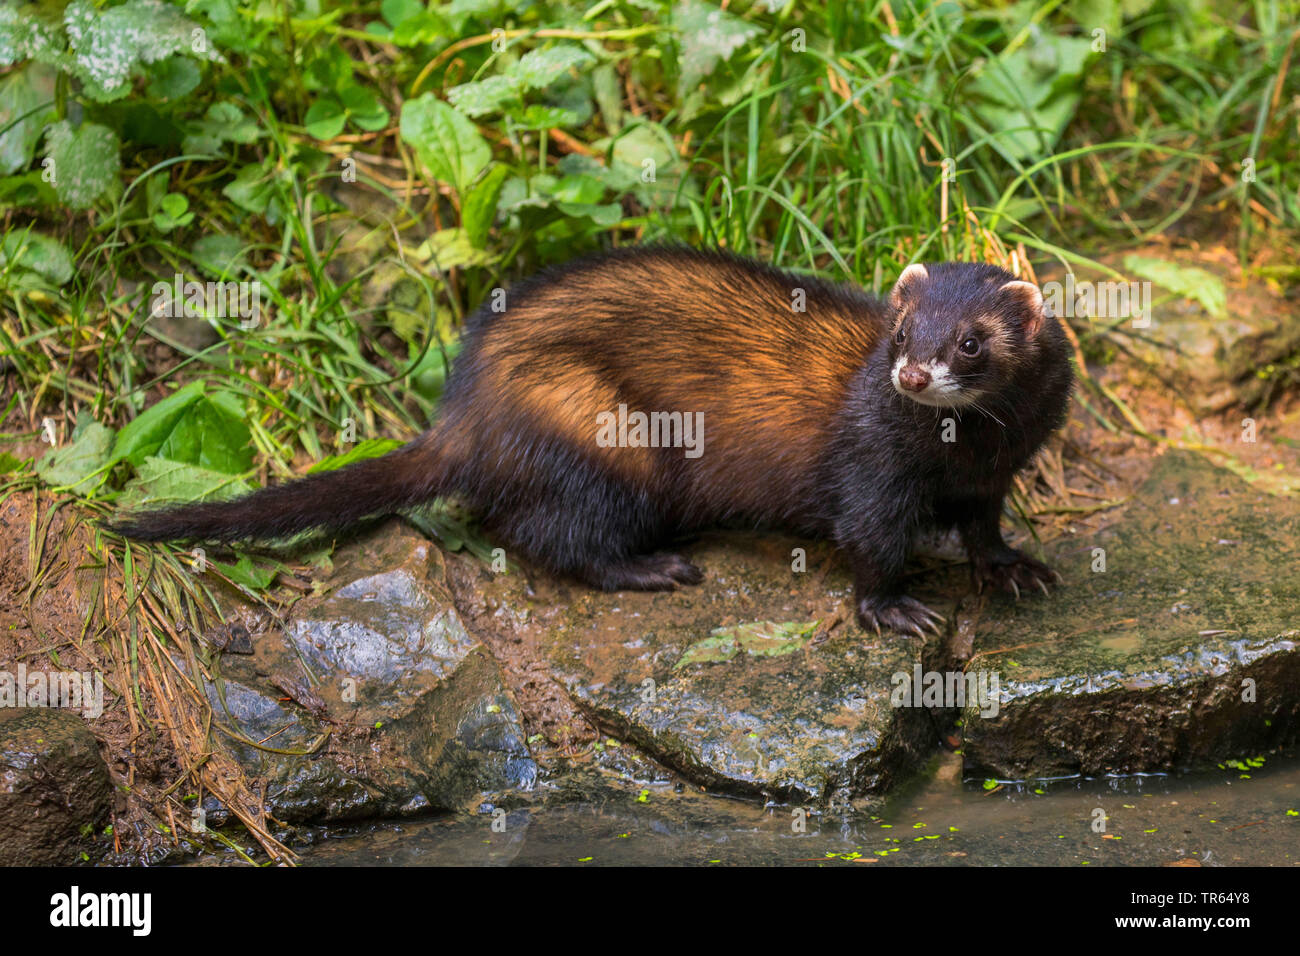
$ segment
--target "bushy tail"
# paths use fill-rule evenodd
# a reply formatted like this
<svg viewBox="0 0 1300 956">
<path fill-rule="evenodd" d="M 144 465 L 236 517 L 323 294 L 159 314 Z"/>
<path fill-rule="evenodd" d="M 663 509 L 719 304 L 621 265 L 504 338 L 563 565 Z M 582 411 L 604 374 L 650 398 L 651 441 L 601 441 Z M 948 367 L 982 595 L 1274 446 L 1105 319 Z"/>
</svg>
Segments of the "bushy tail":
<svg viewBox="0 0 1300 956">
<path fill-rule="evenodd" d="M 190 539 L 228 542 L 249 539 L 275 539 L 314 529 L 340 530 L 365 518 L 384 514 L 431 500 L 444 492 L 444 469 L 431 433 L 383 456 L 263 489 L 230 501 L 172 506 L 128 515 L 108 523 L 107 527 L 127 537 L 147 541 Z"/>
</svg>

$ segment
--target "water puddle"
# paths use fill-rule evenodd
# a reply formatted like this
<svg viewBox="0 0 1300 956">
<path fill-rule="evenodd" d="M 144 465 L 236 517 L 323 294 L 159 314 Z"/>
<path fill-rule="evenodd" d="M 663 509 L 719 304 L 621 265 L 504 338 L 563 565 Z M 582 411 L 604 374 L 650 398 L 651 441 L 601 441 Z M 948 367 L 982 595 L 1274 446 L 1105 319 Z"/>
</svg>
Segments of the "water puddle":
<svg viewBox="0 0 1300 956">
<path fill-rule="evenodd" d="M 331 834 L 300 854 L 304 864 L 319 866 L 394 865 L 856 865 L 995 865 L 1122 866 L 1171 864 L 1220 866 L 1300 864 L 1300 754 L 1271 757 L 1244 780 L 1239 769 L 1184 776 L 1152 775 L 1010 783 L 957 782 L 960 757 L 948 753 L 936 760 L 930 775 L 911 790 L 898 793 L 874 815 L 857 809 L 804 814 L 792 805 L 771 806 L 652 785 L 638 794 L 609 790 L 591 798 L 499 813 L 495 832 L 492 814 L 458 815 Z"/>
</svg>

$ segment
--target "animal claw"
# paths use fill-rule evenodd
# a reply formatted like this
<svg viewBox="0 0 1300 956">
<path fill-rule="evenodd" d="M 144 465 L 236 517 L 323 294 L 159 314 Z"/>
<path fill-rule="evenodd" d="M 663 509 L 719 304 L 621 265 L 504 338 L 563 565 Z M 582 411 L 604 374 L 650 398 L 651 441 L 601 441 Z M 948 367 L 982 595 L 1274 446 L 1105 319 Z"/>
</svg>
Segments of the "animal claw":
<svg viewBox="0 0 1300 956">
<path fill-rule="evenodd" d="M 1012 578 L 1008 578 L 1008 580 L 1011 585 L 1014 592 L 1015 598 L 1018 602 L 1021 596 L 1020 590 L 1016 581 Z"/>
<path fill-rule="evenodd" d="M 1044 581 L 1040 578 L 1035 578 L 1036 582 L 1039 587 L 1043 592 L 1046 595 L 1050 597 L 1050 592 L 1047 586 Z"/>
<path fill-rule="evenodd" d="M 1054 577 L 1057 583 L 1062 585 L 1065 583 L 1063 576 L 1059 572 L 1054 569 L 1049 569 Z"/>
</svg>

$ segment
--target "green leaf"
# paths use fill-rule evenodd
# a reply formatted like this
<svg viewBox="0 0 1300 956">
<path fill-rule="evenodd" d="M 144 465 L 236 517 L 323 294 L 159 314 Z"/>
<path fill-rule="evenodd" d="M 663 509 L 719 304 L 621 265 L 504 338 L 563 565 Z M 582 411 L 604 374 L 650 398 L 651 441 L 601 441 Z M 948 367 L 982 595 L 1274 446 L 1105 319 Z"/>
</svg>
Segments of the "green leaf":
<svg viewBox="0 0 1300 956">
<path fill-rule="evenodd" d="M 443 18 L 431 12 L 426 11 L 404 20 L 393 30 L 392 39 L 396 45 L 407 47 L 433 42 L 443 37 L 455 36 L 455 32 Z"/>
<path fill-rule="evenodd" d="M 238 206 L 252 213 L 266 216 L 270 222 L 277 219 L 278 203 L 276 199 L 276 175 L 263 164 L 251 164 L 242 168 L 233 181 L 223 188 L 222 193 Z"/>
<path fill-rule="evenodd" d="M 112 454 L 112 462 L 127 461 L 138 468 L 147 456 L 155 454 L 190 406 L 204 399 L 206 383 L 202 380 L 193 382 L 151 406 L 120 430 Z"/>
<path fill-rule="evenodd" d="M 491 264 L 494 260 L 493 256 L 485 251 L 475 248 L 465 228 L 451 228 L 437 231 L 431 235 L 415 250 L 414 255 L 423 261 L 431 261 L 436 268 L 443 270 L 460 266 L 481 266 Z"/>
<path fill-rule="evenodd" d="M 76 439 L 64 446 L 47 452 L 36 463 L 36 474 L 50 487 L 68 487 L 76 494 L 88 494 L 91 490 L 90 477 L 108 464 L 114 439 L 112 430 L 96 422 L 91 422 Z"/>
<path fill-rule="evenodd" d="M 1226 316 L 1226 290 L 1222 280 L 1212 273 L 1196 267 L 1183 265 L 1160 259 L 1129 254 L 1124 257 L 1124 265 L 1126 270 L 1153 282 L 1178 295 L 1193 299 L 1200 303 L 1211 316 L 1222 319 Z"/>
<path fill-rule="evenodd" d="M 165 233 L 175 228 L 182 227 L 189 224 L 194 218 L 193 213 L 188 212 L 188 200 L 182 195 L 174 193 L 167 193 L 160 201 L 159 211 L 152 217 L 156 228 Z"/>
<path fill-rule="evenodd" d="M 403 445 L 401 441 L 394 439 L 369 439 L 360 442 L 343 454 L 326 457 L 308 469 L 308 474 L 335 470 L 358 461 L 379 457 Z"/>
<path fill-rule="evenodd" d="M 118 138 L 108 127 L 92 123 L 85 123 L 75 130 L 66 119 L 49 127 L 46 136 L 46 156 L 53 161 L 54 186 L 59 199 L 74 210 L 85 209 L 117 182 L 120 166 Z"/>
<path fill-rule="evenodd" d="M 129 510 L 159 504 L 223 499 L 246 493 L 252 490 L 246 482 L 230 474 L 208 470 L 189 463 L 171 461 L 155 457 L 146 457 L 137 469 L 137 475 L 125 487 L 118 503 L 120 507 Z"/>
<path fill-rule="evenodd" d="M 598 225 L 607 228 L 613 226 L 622 221 L 624 215 L 623 206 L 619 203 L 602 204 L 557 202 L 556 207 L 567 216 L 574 218 L 589 218 Z"/>
<path fill-rule="evenodd" d="M 23 467 L 28 459 L 20 459 L 7 452 L 0 452 L 0 475 L 9 474 Z"/>
<path fill-rule="evenodd" d="M 30 271 L 56 286 L 61 286 L 71 280 L 73 268 L 71 258 L 62 244 L 51 238 L 30 230 L 16 229 L 5 234 L 0 241 L 0 272 L 9 268 Z"/>
<path fill-rule="evenodd" d="M 674 670 L 693 663 L 716 663 L 730 660 L 742 652 L 755 656 L 781 656 L 795 652 L 805 646 L 817 628 L 818 621 L 805 622 L 758 622 L 713 630 L 708 637 L 691 644 L 675 666 Z"/>
<path fill-rule="evenodd" d="M 481 80 L 473 81 L 449 88 L 446 93 L 448 99 L 456 109 L 470 117 L 477 117 L 499 111 L 504 104 L 518 99 L 519 85 L 514 78 L 506 76 L 490 76 Z"/>
<path fill-rule="evenodd" d="M 760 28 L 701 0 L 686 0 L 674 8 L 672 16 L 674 25 L 679 31 L 679 95 L 684 95 L 715 70 L 720 62 L 726 61 L 741 47 L 760 32 Z"/>
<path fill-rule="evenodd" d="M 252 463 L 251 434 L 240 409 L 232 410 L 229 402 L 218 402 L 215 395 L 212 399 L 205 397 L 187 407 L 156 451 L 157 457 L 173 461 L 193 464 L 207 470 L 228 474 L 239 474 L 248 470 Z"/>
<path fill-rule="evenodd" d="M 488 235 L 495 220 L 498 200 L 504 183 L 510 172 L 509 167 L 503 164 L 497 164 L 472 189 L 465 201 L 462 210 L 462 223 L 465 228 L 471 243 L 476 248 L 481 249 L 485 247 Z"/>
<path fill-rule="evenodd" d="M 527 89 L 541 89 L 549 86 L 572 69 L 581 69 L 595 62 L 595 56 L 581 47 L 569 44 L 555 46 L 542 50 L 535 50 L 524 55 L 511 70 L 509 75 Z"/>
<path fill-rule="evenodd" d="M 390 27 L 395 28 L 404 21 L 425 11 L 425 4 L 419 0 L 383 0 L 380 6 L 381 14 L 384 20 Z"/>
<path fill-rule="evenodd" d="M 1078 107 L 1084 67 L 1093 53 L 1089 39 L 1040 33 L 1031 44 L 987 62 L 966 87 L 965 94 L 971 98 L 974 111 L 989 128 L 998 131 L 997 145 L 1016 159 L 1036 158 L 1053 147 Z"/>
<path fill-rule="evenodd" d="M 194 33 L 200 25 L 188 18 L 175 6 L 156 0 L 128 0 L 124 4 L 99 11 L 87 0 L 73 0 L 64 8 L 64 29 L 72 54 L 72 70 L 81 81 L 83 93 L 102 103 L 118 99 L 129 93 L 131 76 L 139 64 L 152 64 L 178 53 L 220 60 L 220 56 L 212 49 L 195 50 Z"/>
<path fill-rule="evenodd" d="M 452 184 L 462 195 L 469 184 L 488 163 L 491 157 L 490 148 L 473 123 L 465 116 L 429 92 L 403 104 L 400 125 L 402 139 L 416 149 L 418 155 L 435 179 Z"/>
<path fill-rule="evenodd" d="M 7 66 L 36 57 L 43 51 L 60 51 L 64 44 L 57 27 L 34 15 L 33 5 L 21 8 L 16 4 L 0 5 L 0 66 Z"/>
<path fill-rule="evenodd" d="M 578 122 L 578 116 L 574 111 L 560 107 L 531 104 L 514 120 L 517 128 L 527 130 L 535 130 L 548 129 L 555 127 L 572 126 Z"/>
<path fill-rule="evenodd" d="M 191 246 L 191 256 L 200 267 L 216 278 L 222 278 L 236 274 L 244 254 L 244 246 L 241 240 L 234 236 L 215 234 L 200 238 Z"/>
<path fill-rule="evenodd" d="M 328 140 L 342 133 L 346 120 L 344 109 L 338 100 L 331 96 L 314 101 L 304 117 L 304 126 L 308 134 L 319 140 Z"/>
<path fill-rule="evenodd" d="M 175 55 L 156 64 L 151 71 L 151 79 L 148 89 L 149 96 L 156 99 L 178 99 L 193 91 L 199 84 L 201 77 L 197 64 L 192 60 L 183 56 Z"/>
<path fill-rule="evenodd" d="M 209 558 L 207 562 L 235 583 L 256 592 L 268 590 L 280 568 L 279 562 L 266 566 L 257 565 L 248 555 L 240 555 L 236 564 L 232 565 Z"/>
<path fill-rule="evenodd" d="M 367 131 L 375 131 L 383 129 L 389 123 L 389 113 L 379 100 L 374 92 L 360 85 L 353 85 L 344 88 L 340 94 L 343 106 L 349 118 L 360 128 Z"/>
<path fill-rule="evenodd" d="M 0 79 L 0 174 L 5 175 L 24 169 L 31 163 L 46 119 L 52 112 L 57 72 L 52 67 L 39 63 L 30 63 Z M 14 120 L 47 103 L 51 104 L 49 113 L 36 112 L 19 121 Z"/>
<path fill-rule="evenodd" d="M 245 115 L 236 104 L 223 101 L 209 107 L 203 119 L 189 126 L 189 131 L 182 143 L 182 148 L 185 152 L 200 153 L 216 153 L 223 141 L 249 145 L 261 136 L 261 132 L 255 120 Z"/>
</svg>

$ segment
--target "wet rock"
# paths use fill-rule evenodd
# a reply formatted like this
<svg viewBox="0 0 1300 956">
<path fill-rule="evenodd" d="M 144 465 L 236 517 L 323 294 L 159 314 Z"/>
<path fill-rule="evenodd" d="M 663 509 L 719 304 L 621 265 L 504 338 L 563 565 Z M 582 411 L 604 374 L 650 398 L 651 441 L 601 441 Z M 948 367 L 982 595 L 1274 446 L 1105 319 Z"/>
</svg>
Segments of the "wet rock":
<svg viewBox="0 0 1300 956">
<path fill-rule="evenodd" d="M 866 635 L 851 622 L 840 623 L 823 642 L 809 624 L 832 619 L 846 608 L 850 583 L 828 549 L 813 545 L 806 573 L 791 572 L 791 551 L 809 544 L 775 536 L 732 535 L 707 537 L 689 556 L 707 572 L 704 584 L 677 592 L 605 594 L 575 589 L 568 613 L 551 634 L 548 653 L 558 680 L 597 724 L 698 783 L 722 790 L 821 800 L 883 788 L 922 763 L 934 735 L 924 711 L 890 706 L 891 675 L 910 671 L 920 652 L 919 643 L 890 635 Z"/>
<path fill-rule="evenodd" d="M 256 635 L 252 657 L 220 657 L 221 676 L 207 687 L 217 717 L 239 735 L 231 750 L 249 776 L 264 781 L 266 802 L 273 816 L 284 822 L 317 822 L 404 815 L 430 809 L 459 809 L 484 794 L 533 786 L 537 772 L 524 741 L 517 711 L 493 659 L 476 639 L 466 632 L 446 587 L 443 556 L 436 546 L 395 523 L 383 533 L 343 549 L 332 581 L 340 584 L 325 596 L 300 603 L 285 631 Z"/>
<path fill-rule="evenodd" d="M 967 773 L 1008 778 L 1056 774 L 1155 771 L 1186 768 L 1251 756 L 1297 739 L 1300 724 L 1300 503 L 1266 495 L 1192 452 L 1166 452 L 1129 506 L 1099 534 L 1059 540 L 1046 549 L 1067 583 L 1048 600 L 989 603 L 977 625 L 971 669 L 997 672 L 1001 687 L 998 716 L 984 719 L 967 708 L 963 744 Z"/>
<path fill-rule="evenodd" d="M 1156 265 L 1156 276 L 1166 271 L 1201 295 L 1200 299 L 1177 295 L 1159 282 L 1152 282 L 1152 298 L 1163 303 L 1153 309 L 1147 325 L 1124 320 L 1099 304 L 1093 309 L 1097 326 L 1119 321 L 1123 346 L 1170 385 L 1199 413 L 1216 413 L 1234 406 L 1252 408 L 1270 400 L 1280 379 L 1270 365 L 1282 366 L 1300 350 L 1300 323 L 1296 322 L 1294 305 L 1262 282 L 1242 283 L 1232 255 L 1225 250 L 1195 256 L 1158 246 L 1130 254 L 1103 258 L 1133 280 L 1143 281 L 1150 269 L 1132 268 L 1138 261 Z M 1079 280 L 1105 281 L 1111 277 L 1080 271 Z M 1063 281 L 1064 273 L 1049 271 L 1042 278 Z"/>
<path fill-rule="evenodd" d="M 77 862 L 83 849 L 90 845 L 90 836 L 108 824 L 112 805 L 112 791 L 108 769 L 83 718 L 69 711 L 43 708 L 0 709 L 0 866 L 65 865 Z"/>
</svg>

